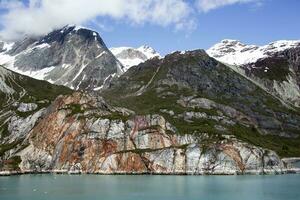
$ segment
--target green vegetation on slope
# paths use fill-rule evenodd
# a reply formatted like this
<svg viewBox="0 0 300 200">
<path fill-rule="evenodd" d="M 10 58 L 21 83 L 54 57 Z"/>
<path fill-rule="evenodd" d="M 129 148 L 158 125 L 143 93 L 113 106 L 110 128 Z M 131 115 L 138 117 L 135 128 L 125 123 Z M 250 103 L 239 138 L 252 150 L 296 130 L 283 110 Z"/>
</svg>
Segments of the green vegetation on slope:
<svg viewBox="0 0 300 200">
<path fill-rule="evenodd" d="M 241 76 L 226 66 L 217 63 L 201 52 L 195 56 L 197 52 L 189 56 L 176 54 L 169 56 L 162 61 L 152 60 L 132 68 L 123 76 L 118 80 L 112 84 L 111 88 L 105 91 L 102 95 L 114 105 L 128 108 L 133 110 L 138 114 L 159 114 L 163 116 L 176 127 L 178 133 L 183 134 L 208 133 L 209 135 L 234 134 L 237 138 L 255 145 L 274 150 L 282 157 L 300 156 L 300 139 L 286 138 L 274 135 L 262 135 L 253 127 L 248 127 L 241 125 L 226 126 L 227 131 L 220 131 L 215 128 L 218 122 L 207 119 L 200 119 L 189 122 L 178 116 L 186 111 L 204 112 L 210 115 L 217 115 L 217 110 L 213 109 L 208 110 L 204 109 L 197 109 L 185 108 L 178 104 L 177 100 L 181 98 L 190 96 L 207 98 L 221 104 L 230 106 L 243 113 L 252 117 L 256 117 L 271 118 L 277 120 L 282 120 L 285 124 L 287 120 L 291 121 L 300 116 L 297 109 L 291 110 L 284 106 L 280 101 L 264 91 L 250 81 Z M 137 95 L 137 91 L 142 87 L 146 85 L 152 79 L 152 83 L 145 88 L 142 94 Z M 174 112 L 174 117 L 161 111 L 161 109 L 169 110 Z M 269 75 L 278 77 L 275 73 L 283 73 L 280 67 L 279 71 L 274 70 Z M 299 130 L 295 129 L 285 129 L 295 134 L 299 134 Z M 287 63 L 278 63 L 279 66 Z"/>
<path fill-rule="evenodd" d="M 231 127 L 230 130 L 237 138 L 250 143 L 254 145 L 273 150 L 278 153 L 279 156 L 284 157 L 295 157 L 300 156 L 300 138 L 292 138 L 292 139 L 280 137 L 281 136 L 267 135 L 263 135 L 259 134 L 257 130 L 253 128 L 249 128 L 239 125 L 238 125 Z"/>
<path fill-rule="evenodd" d="M 7 86 L 11 88 L 14 92 L 10 94 L 5 93 L 0 91 L 0 110 L 1 114 L 0 119 L 0 141 L 1 141 L 10 134 L 8 130 L 8 121 L 12 116 L 16 115 L 20 117 L 25 118 L 33 114 L 40 109 L 46 107 L 58 96 L 62 94 L 71 94 L 72 90 L 63 86 L 53 85 L 45 81 L 38 80 L 12 72 L 0 66 L 0 70 L 3 74 L 0 77 L 0 81 L 4 81 Z M 6 152 L 12 149 L 20 149 L 24 148 L 29 144 L 24 144 L 23 139 L 24 138 L 20 138 L 15 141 L 8 143 L 0 143 L 0 157 L 4 156 Z M 27 112 L 21 112 L 17 111 L 17 105 L 19 104 L 14 105 L 14 103 L 22 103 L 34 103 L 38 105 L 38 107 L 36 110 Z M 17 157 L 13 157 L 8 160 L 4 160 L 4 168 L 7 167 L 11 169 L 17 169 L 18 164 L 21 160 Z"/>
</svg>

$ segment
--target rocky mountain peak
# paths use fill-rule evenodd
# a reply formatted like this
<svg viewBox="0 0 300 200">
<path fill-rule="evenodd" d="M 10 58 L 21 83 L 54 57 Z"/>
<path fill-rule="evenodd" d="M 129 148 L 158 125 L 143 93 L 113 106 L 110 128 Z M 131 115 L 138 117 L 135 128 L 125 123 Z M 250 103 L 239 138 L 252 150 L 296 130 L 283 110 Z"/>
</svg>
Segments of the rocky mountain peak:
<svg viewBox="0 0 300 200">
<path fill-rule="evenodd" d="M 48 43 L 56 42 L 61 43 L 65 42 L 66 36 L 69 35 L 76 35 L 80 36 L 83 40 L 86 40 L 90 42 L 97 41 L 101 44 L 99 45 L 105 46 L 105 44 L 100 36 L 97 32 L 87 28 L 79 26 L 73 25 L 67 25 L 61 29 L 55 30 L 39 40 L 37 44 Z"/>
<path fill-rule="evenodd" d="M 146 54 L 147 54 L 148 57 L 153 58 L 151 57 L 156 57 L 156 56 L 160 57 L 159 53 L 154 49 L 151 47 L 147 45 L 143 45 L 137 49 L 141 51 Z"/>
<path fill-rule="evenodd" d="M 156 57 L 161 57 L 153 48 L 146 45 L 144 45 L 142 46 L 137 48 L 131 47 L 122 47 L 110 48 L 110 50 L 116 57 L 125 67 L 125 71 L 129 69 L 131 67 L 139 64 L 146 61 L 147 60 Z"/>
<path fill-rule="evenodd" d="M 35 79 L 46 80 L 51 83 L 67 86 L 73 89 L 87 89 L 92 90 L 101 87 L 108 78 L 109 77 L 122 74 L 124 70 L 122 65 L 108 49 L 98 33 L 92 30 L 78 26 L 72 25 L 68 25 L 60 29 L 55 30 L 39 38 L 34 38 L 28 37 L 14 44 L 10 51 L 1 53 L 0 56 L 0 64 L 13 71 L 35 78 Z"/>
</svg>

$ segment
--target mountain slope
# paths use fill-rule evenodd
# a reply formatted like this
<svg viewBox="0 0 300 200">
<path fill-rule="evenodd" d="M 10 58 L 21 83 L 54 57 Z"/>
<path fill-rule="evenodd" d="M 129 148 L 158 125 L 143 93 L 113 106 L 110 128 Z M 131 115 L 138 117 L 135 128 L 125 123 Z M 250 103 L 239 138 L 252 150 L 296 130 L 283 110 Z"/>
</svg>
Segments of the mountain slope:
<svg viewBox="0 0 300 200">
<path fill-rule="evenodd" d="M 30 76 L 37 79 L 44 80 L 59 85 L 63 85 L 75 89 L 85 89 L 92 90 L 103 85 L 104 81 L 115 75 L 119 75 L 123 73 L 123 67 L 108 49 L 101 38 L 98 33 L 88 29 L 76 26 L 70 26 L 70 25 L 58 30 L 54 31 L 43 37 L 37 38 L 27 38 L 14 44 L 9 51 L 2 52 L 0 55 L 0 64 L 3 64 L 7 68 L 22 74 Z"/>
<path fill-rule="evenodd" d="M 45 81 L 36 80 L 16 73 L 8 70 L 1 66 L 0 67 L 0 168 L 5 167 L 13 168 L 17 166 L 10 166 L 9 162 L 6 164 L 2 162 L 2 159 L 7 159 L 14 163 L 15 159 L 19 159 L 15 155 L 15 153 L 27 145 L 25 139 L 28 133 L 43 115 L 45 110 L 56 97 L 62 94 L 70 94 L 71 90 L 65 87 L 53 85 Z"/>
<path fill-rule="evenodd" d="M 151 113 L 158 113 L 162 115 L 176 127 L 179 133 L 195 133 L 200 134 L 206 132 L 212 134 L 232 134 L 241 139 L 256 145 L 272 149 L 283 156 L 299 155 L 299 138 L 300 128 L 299 126 L 300 118 L 298 109 L 291 110 L 287 108 L 276 98 L 266 92 L 256 85 L 228 67 L 211 58 L 202 50 L 187 52 L 184 54 L 177 52 L 167 56 L 163 59 L 151 60 L 130 69 L 122 76 L 110 84 L 112 85 L 102 94 L 115 105 L 124 106 L 140 114 Z M 287 145 L 289 150 L 284 150 Z"/>
<path fill-rule="evenodd" d="M 137 65 L 150 59 L 156 57 L 160 57 L 160 56 L 153 48 L 144 45 L 138 48 L 128 47 L 124 47 L 110 48 L 110 50 L 123 65 L 124 67 L 125 65 L 125 71 L 126 71 L 131 67 Z"/>
<path fill-rule="evenodd" d="M 2 66 L 0 66 L 0 86 L 1 102 L 0 106 L 2 106 L 15 103 L 15 102 L 24 100 L 24 101 L 32 99 L 32 100 L 36 101 L 49 100 L 47 101 L 54 100 L 59 94 L 65 94 L 70 93 L 71 90 L 65 87 L 61 86 L 54 85 L 47 82 L 34 79 L 8 70 Z"/>
<path fill-rule="evenodd" d="M 300 50 L 300 41 L 279 41 L 260 47 L 252 45 L 244 45 L 238 41 L 230 40 L 225 40 L 206 51 L 208 54 L 218 60 L 229 65 L 235 70 L 248 78 L 268 92 L 279 98 L 288 105 L 300 107 L 300 83 L 299 78 L 300 70 L 299 66 Z"/>
</svg>

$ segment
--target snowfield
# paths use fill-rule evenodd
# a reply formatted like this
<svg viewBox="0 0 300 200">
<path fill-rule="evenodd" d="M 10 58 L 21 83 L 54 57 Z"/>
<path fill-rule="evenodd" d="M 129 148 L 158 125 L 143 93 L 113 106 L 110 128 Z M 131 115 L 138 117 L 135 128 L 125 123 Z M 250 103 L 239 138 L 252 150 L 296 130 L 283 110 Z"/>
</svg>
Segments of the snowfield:
<svg viewBox="0 0 300 200">
<path fill-rule="evenodd" d="M 219 43 L 216 44 L 207 50 L 208 55 L 212 57 L 221 62 L 232 65 L 243 65 L 253 63 L 262 58 L 265 58 L 277 52 L 280 52 L 295 47 L 300 46 L 300 40 L 282 40 L 271 43 L 263 46 L 249 45 L 244 44 L 239 41 L 235 40 L 231 40 L 227 39 L 228 40 L 223 40 Z"/>
</svg>

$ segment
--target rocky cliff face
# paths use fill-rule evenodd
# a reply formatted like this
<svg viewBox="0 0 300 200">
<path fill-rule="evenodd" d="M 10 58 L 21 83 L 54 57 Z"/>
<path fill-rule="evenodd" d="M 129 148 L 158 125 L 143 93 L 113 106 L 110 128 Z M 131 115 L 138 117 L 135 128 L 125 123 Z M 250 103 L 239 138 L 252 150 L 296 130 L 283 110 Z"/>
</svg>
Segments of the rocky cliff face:
<svg viewBox="0 0 300 200">
<path fill-rule="evenodd" d="M 215 45 L 207 51 L 208 54 L 218 60 L 231 66 L 234 70 L 253 81 L 256 84 L 266 91 L 278 97 L 288 105 L 292 105 L 300 108 L 300 93 L 299 70 L 300 41 L 277 41 L 264 46 L 246 45 L 238 41 L 232 40 L 224 40 L 220 43 Z"/>
<path fill-rule="evenodd" d="M 110 79 L 113 75 L 119 75 L 123 73 L 123 67 L 120 63 L 108 49 L 101 38 L 98 33 L 88 29 L 76 26 L 67 26 L 59 30 L 54 31 L 45 36 L 38 38 L 25 38 L 24 40 L 17 42 L 10 48 L 0 54 L 0 64 L 3 64 L 7 68 L 22 74 L 30 76 L 37 79 L 44 80 L 55 84 L 62 85 L 75 89 L 86 89 L 91 90 L 96 89 L 102 86 L 106 80 Z"/>
<path fill-rule="evenodd" d="M 60 97 L 44 112 L 48 113 L 29 134 L 29 146 L 18 153 L 21 158 L 20 168 L 24 171 L 32 171 L 36 172 L 47 171 L 78 173 L 101 173 L 105 174 L 116 173 L 146 173 L 169 174 L 231 174 L 254 173 L 284 173 L 284 165 L 275 152 L 244 143 L 232 137 L 222 137 L 216 138 L 207 133 L 199 134 L 176 134 L 176 128 L 163 117 L 157 114 L 149 115 L 137 115 L 130 117 L 134 112 L 124 109 L 111 107 L 100 98 L 91 97 L 85 94 L 76 93 L 71 96 Z"/>
<path fill-rule="evenodd" d="M 17 164 L 19 159 L 15 154 L 27 145 L 25 138 L 29 135 L 28 134 L 42 116 L 44 113 L 46 107 L 60 94 L 68 94 L 72 91 L 67 88 L 60 86 L 56 86 L 46 82 L 33 79 L 10 71 L 0 66 L 0 169 L 13 169 L 18 168 Z"/>
</svg>

